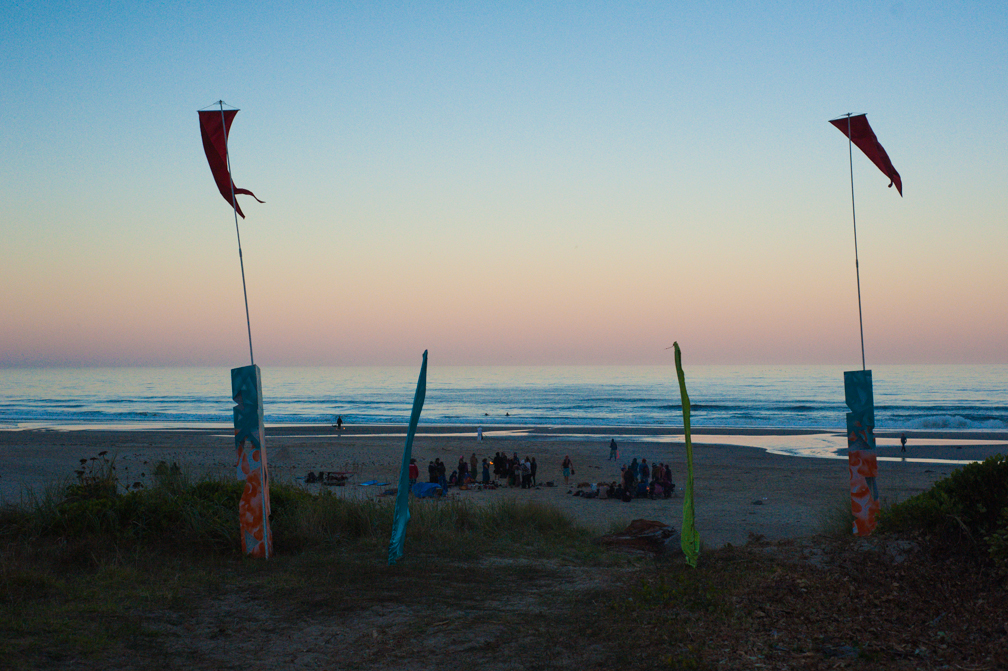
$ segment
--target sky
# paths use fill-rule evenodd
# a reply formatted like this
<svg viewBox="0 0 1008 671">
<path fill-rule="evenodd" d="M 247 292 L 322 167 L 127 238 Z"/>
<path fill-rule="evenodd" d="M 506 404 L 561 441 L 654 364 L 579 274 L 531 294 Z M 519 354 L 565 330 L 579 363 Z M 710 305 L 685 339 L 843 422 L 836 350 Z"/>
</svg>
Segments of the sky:
<svg viewBox="0 0 1008 671">
<path fill-rule="evenodd" d="M 672 342 L 682 346 L 684 361 L 703 364 L 859 364 L 861 357 L 851 195 L 853 173 L 866 364 L 1008 362 L 1008 2 L 979 2 L 273 3 L 15 2 L 0 9 L 0 367 L 246 365 L 249 353 L 234 214 L 216 189 L 203 152 L 196 111 L 220 101 L 240 109 L 228 140 L 234 182 L 266 202 L 241 198 L 240 233 L 256 364 L 271 366 L 417 364 L 427 348 L 433 365 L 672 364 Z M 855 147 L 851 166 L 846 138 L 827 122 L 847 113 L 865 113 L 903 179 L 903 198 Z"/>
</svg>

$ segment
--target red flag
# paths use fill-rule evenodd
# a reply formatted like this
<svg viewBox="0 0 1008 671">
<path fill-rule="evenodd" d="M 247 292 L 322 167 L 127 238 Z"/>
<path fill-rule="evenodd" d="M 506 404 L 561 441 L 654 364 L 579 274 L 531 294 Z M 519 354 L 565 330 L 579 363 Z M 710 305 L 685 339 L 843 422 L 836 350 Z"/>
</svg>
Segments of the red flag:
<svg viewBox="0 0 1008 671">
<path fill-rule="evenodd" d="M 233 204 L 237 214 L 244 219 L 244 215 L 236 199 L 232 200 L 232 187 L 234 186 L 229 173 L 227 159 L 227 139 L 231 124 L 238 110 L 211 110 L 207 111 L 198 111 L 203 145 L 210 168 L 220 193 L 229 204 Z M 249 195 L 262 203 L 252 192 L 235 186 L 233 190 L 236 197 L 238 194 Z"/>
<path fill-rule="evenodd" d="M 837 118 L 829 121 L 847 137 L 849 131 L 849 139 L 891 180 L 889 187 L 895 186 L 902 197 L 902 182 L 899 174 L 893 166 L 886 152 L 879 142 L 868 122 L 865 114 L 854 116 Z"/>
</svg>

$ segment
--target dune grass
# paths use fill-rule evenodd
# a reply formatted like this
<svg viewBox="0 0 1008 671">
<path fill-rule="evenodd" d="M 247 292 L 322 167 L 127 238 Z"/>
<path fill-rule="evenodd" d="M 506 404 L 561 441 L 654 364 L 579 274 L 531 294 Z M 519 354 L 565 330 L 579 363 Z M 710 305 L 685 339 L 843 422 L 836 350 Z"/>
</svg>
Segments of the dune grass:
<svg viewBox="0 0 1008 671">
<path fill-rule="evenodd" d="M 123 487 L 116 478 L 115 460 L 102 453 L 99 458 L 83 460 L 75 481 L 59 483 L 38 494 L 29 493 L 18 503 L 0 508 L 0 537 L 10 540 L 59 539 L 66 545 L 93 545 L 113 554 L 143 549 L 186 554 L 240 555 L 240 542 L 236 513 L 243 486 L 241 482 L 204 477 L 197 480 L 176 464 L 158 463 L 146 482 Z M 591 534 L 558 510 L 537 503 L 506 500 L 484 506 L 457 500 L 411 500 L 411 520 L 407 530 L 407 548 L 471 559 L 484 552 L 507 547 L 509 552 L 533 551 L 542 545 L 586 551 Z M 394 512 L 393 498 L 346 498 L 325 490 L 316 494 L 294 485 L 274 481 L 270 487 L 271 521 L 275 553 L 286 554 L 332 549 L 349 543 L 377 550 L 389 540 Z"/>
</svg>

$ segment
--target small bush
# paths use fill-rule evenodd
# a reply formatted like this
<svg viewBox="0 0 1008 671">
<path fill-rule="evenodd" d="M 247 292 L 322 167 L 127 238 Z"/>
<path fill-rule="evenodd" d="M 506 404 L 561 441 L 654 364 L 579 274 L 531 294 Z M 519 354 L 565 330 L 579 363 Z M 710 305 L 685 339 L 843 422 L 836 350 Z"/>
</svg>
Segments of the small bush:
<svg viewBox="0 0 1008 671">
<path fill-rule="evenodd" d="M 998 455 L 987 458 L 984 462 L 970 464 L 958 469 L 945 479 L 939 481 L 929 490 L 883 511 L 880 520 L 880 531 L 916 531 L 938 536 L 947 541 L 986 552 L 994 561 L 1004 565 L 1008 562 L 1008 457 Z"/>
</svg>

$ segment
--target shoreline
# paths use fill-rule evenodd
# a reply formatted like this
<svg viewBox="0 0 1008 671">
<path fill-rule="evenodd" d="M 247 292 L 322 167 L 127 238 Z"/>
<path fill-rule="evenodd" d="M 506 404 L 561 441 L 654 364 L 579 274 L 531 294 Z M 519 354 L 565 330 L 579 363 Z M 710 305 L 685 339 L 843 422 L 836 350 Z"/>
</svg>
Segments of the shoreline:
<svg viewBox="0 0 1008 671">
<path fill-rule="evenodd" d="M 650 429 L 616 433 L 624 427 L 599 427 L 577 434 L 564 427 L 515 428 L 486 425 L 483 443 L 477 443 L 473 426 L 421 425 L 412 450 L 425 481 L 427 462 L 440 457 L 452 471 L 461 456 L 492 457 L 496 450 L 537 457 L 539 484 L 552 481 L 559 486 L 531 489 L 449 490 L 448 498 L 485 504 L 510 498 L 538 501 L 560 508 L 580 525 L 601 532 L 640 518 L 660 521 L 679 529 L 682 521 L 681 488 L 686 476 L 685 451 L 681 433 Z M 705 545 L 718 547 L 726 543 L 743 544 L 752 533 L 772 540 L 812 535 L 819 531 L 825 517 L 848 504 L 849 474 L 844 457 L 806 454 L 807 459 L 778 453 L 759 445 L 734 444 L 734 438 L 747 442 L 846 441 L 842 432 L 764 431 L 754 435 L 746 431 L 695 434 L 694 449 L 697 524 Z M 227 427 L 163 429 L 0 430 L 0 499 L 14 504 L 30 492 L 41 493 L 48 485 L 71 478 L 81 462 L 105 450 L 116 457 L 117 474 L 123 484 L 146 481 L 157 462 L 177 463 L 193 476 L 235 478 L 233 432 Z M 267 462 L 273 479 L 321 492 L 323 486 L 303 484 L 308 471 L 353 471 L 349 485 L 328 490 L 340 496 L 372 497 L 397 484 L 406 425 L 351 426 L 338 433 L 326 425 L 269 425 L 266 431 Z M 943 455 L 976 458 L 1008 451 L 1002 444 L 955 445 L 970 440 L 957 431 L 945 444 L 915 446 L 911 437 L 907 460 L 884 461 L 898 446 L 889 447 L 880 439 L 879 487 L 884 500 L 900 501 L 923 491 L 959 466 L 951 460 L 925 463 L 924 458 Z M 622 502 L 572 496 L 579 484 L 615 481 L 619 476 L 619 466 L 636 457 L 671 464 L 676 498 Z M 569 454 L 576 467 L 569 486 L 564 486 L 559 464 Z M 619 461 L 609 461 L 609 437 L 614 435 L 619 445 Z M 389 485 L 364 487 L 359 484 L 374 480 Z"/>
<path fill-rule="evenodd" d="M 561 436 L 566 434 L 607 436 L 614 435 L 655 437 L 660 436 L 681 436 L 685 433 L 681 425 L 644 426 L 640 425 L 514 424 L 472 423 L 458 424 L 421 422 L 418 429 L 430 434 L 446 434 L 463 433 L 474 436 L 476 427 L 482 426 L 485 434 L 492 432 L 520 432 L 538 435 Z M 123 423 L 86 423 L 15 422 L 8 424 L 0 424 L 0 432 L 38 431 L 57 432 L 84 431 L 124 431 L 129 432 L 230 430 L 233 425 L 229 422 L 145 422 Z M 888 430 L 884 428 L 875 432 L 876 438 L 897 438 L 904 433 L 910 438 L 917 438 L 952 441 L 962 439 L 1008 442 L 1008 429 L 965 429 L 943 428 Z M 691 435 L 770 436 L 793 436 L 844 433 L 844 428 L 748 426 L 691 426 Z M 311 432 L 335 429 L 335 423 L 265 423 L 267 431 L 285 430 Z M 386 433 L 394 429 L 406 429 L 407 423 L 344 424 L 344 432 L 351 431 L 362 434 Z"/>
</svg>

